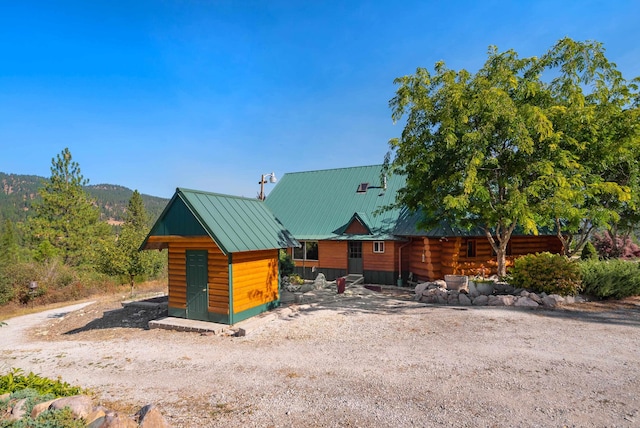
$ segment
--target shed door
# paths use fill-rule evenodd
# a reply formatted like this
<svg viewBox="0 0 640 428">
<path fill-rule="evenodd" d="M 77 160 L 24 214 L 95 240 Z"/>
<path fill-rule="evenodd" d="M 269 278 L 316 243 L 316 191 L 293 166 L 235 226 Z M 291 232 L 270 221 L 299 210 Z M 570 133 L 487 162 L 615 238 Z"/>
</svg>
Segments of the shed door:
<svg viewBox="0 0 640 428">
<path fill-rule="evenodd" d="M 186 279 L 187 283 L 186 292 L 187 301 L 186 306 L 186 317 L 189 319 L 202 320 L 208 320 L 208 276 L 207 261 L 208 255 L 207 250 L 186 250 Z"/>
<path fill-rule="evenodd" d="M 362 251 L 362 241 L 348 241 L 348 274 L 363 274 Z"/>
</svg>

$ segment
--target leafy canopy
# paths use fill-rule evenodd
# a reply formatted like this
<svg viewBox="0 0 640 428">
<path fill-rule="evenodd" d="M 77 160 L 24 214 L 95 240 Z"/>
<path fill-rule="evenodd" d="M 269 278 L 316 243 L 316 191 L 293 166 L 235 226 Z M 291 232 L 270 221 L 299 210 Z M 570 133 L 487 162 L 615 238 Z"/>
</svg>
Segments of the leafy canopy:
<svg viewBox="0 0 640 428">
<path fill-rule="evenodd" d="M 423 214 L 422 228 L 434 227 L 444 219 L 453 225 L 466 228 L 481 227 L 497 255 L 499 275 L 504 275 L 507 242 L 518 225 L 527 233 L 537 234 L 540 227 L 554 224 L 575 226 L 581 219 L 598 212 L 589 210 L 595 199 L 607 198 L 613 204 L 599 208 L 602 221 L 616 220 L 617 205 L 631 199 L 628 186 L 602 173 L 602 167 L 588 160 L 587 151 L 597 148 L 607 154 L 611 147 L 597 144 L 605 134 L 610 135 L 606 142 L 621 144 L 616 136 L 627 135 L 629 125 L 637 126 L 637 122 L 621 113 L 632 95 L 605 97 L 607 90 L 623 94 L 629 87 L 604 56 L 602 46 L 595 42 L 577 42 L 564 38 L 541 57 L 520 58 L 514 50 L 499 52 L 496 47 L 490 47 L 486 62 L 476 74 L 448 69 L 443 61 L 436 63 L 433 73 L 419 67 L 415 74 L 395 79 L 398 89 L 390 104 L 394 121 L 407 118 L 401 137 L 390 141 L 390 150 L 385 161 L 392 171 L 406 175 L 406 185 L 398 194 L 397 204 Z M 616 130 L 606 120 L 614 116 L 628 126 Z M 634 152 L 628 147 L 609 155 L 610 165 L 623 153 Z M 584 85 L 591 83 L 597 88 L 592 95 L 584 95 Z M 555 74 L 555 78 L 543 80 L 544 72 Z M 584 120 L 590 123 L 589 129 L 585 129 Z"/>
</svg>

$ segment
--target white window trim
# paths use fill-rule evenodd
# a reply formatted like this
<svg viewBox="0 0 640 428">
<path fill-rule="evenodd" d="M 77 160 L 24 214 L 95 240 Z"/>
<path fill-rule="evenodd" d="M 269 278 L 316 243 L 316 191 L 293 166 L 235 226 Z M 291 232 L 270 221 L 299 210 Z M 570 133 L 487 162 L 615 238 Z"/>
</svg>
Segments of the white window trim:
<svg viewBox="0 0 640 428">
<path fill-rule="evenodd" d="M 374 241 L 373 244 L 373 253 L 380 254 L 386 253 L 385 252 L 385 242 L 383 241 Z M 377 250 L 376 248 L 377 246 Z"/>
</svg>

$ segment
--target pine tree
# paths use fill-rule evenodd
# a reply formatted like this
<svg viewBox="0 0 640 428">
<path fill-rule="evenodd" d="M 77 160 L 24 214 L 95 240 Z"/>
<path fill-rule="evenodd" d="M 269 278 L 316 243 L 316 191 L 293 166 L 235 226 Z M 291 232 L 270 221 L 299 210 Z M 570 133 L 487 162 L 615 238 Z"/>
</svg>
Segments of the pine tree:
<svg viewBox="0 0 640 428">
<path fill-rule="evenodd" d="M 40 190 L 41 202 L 35 205 L 35 216 L 30 223 L 32 236 L 36 248 L 53 247 L 64 263 L 71 266 L 90 265 L 95 262 L 98 246 L 101 240 L 107 237 L 109 233 L 109 226 L 99 219 L 100 213 L 98 208 L 83 187 L 88 184 L 88 180 L 83 177 L 78 163 L 73 161 L 70 149 L 66 148 L 52 160 L 51 177 Z"/>
<path fill-rule="evenodd" d="M 20 253 L 20 248 L 18 240 L 18 235 L 16 229 L 11 220 L 8 219 L 4 221 L 3 227 L 0 231 L 0 267 L 12 263 L 16 263 L 19 261 Z"/>
<path fill-rule="evenodd" d="M 103 273 L 114 276 L 122 276 L 126 278 L 130 285 L 133 294 L 136 277 L 151 277 L 156 275 L 162 267 L 163 259 L 157 253 L 146 251 L 140 253 L 139 248 L 148 233 L 149 228 L 148 224 L 149 218 L 139 192 L 135 190 L 129 201 L 125 217 L 125 222 L 122 226 L 121 234 L 114 240 L 104 244 L 100 264 L 100 268 Z"/>
</svg>

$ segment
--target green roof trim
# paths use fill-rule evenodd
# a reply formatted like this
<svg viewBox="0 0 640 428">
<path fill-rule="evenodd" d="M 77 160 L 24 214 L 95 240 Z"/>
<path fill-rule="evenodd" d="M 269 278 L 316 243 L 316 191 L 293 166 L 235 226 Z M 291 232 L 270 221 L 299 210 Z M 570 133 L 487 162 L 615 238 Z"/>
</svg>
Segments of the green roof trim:
<svg viewBox="0 0 640 428">
<path fill-rule="evenodd" d="M 164 236 L 169 235 L 196 236 L 209 235 L 224 254 L 251 251 L 295 247 L 300 245 L 293 236 L 272 213 L 261 200 L 179 188 L 176 192 L 142 244 L 141 249 L 147 248 L 148 236 Z"/>
</svg>

